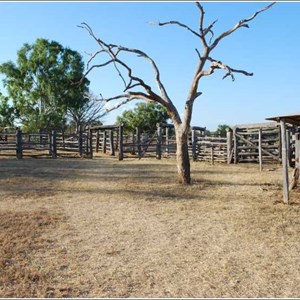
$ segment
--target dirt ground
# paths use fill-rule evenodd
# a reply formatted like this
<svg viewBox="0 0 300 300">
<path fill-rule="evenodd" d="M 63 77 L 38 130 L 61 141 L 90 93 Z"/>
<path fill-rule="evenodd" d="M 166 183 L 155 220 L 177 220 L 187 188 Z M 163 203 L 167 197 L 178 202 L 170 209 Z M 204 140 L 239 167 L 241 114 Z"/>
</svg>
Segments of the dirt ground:
<svg viewBox="0 0 300 300">
<path fill-rule="evenodd" d="M 174 159 L 164 159 L 160 161 L 153 159 L 127 159 L 120 162 L 111 157 L 98 157 L 94 159 L 39 159 L 25 158 L 19 161 L 14 158 L 0 158 L 0 297 L 124 297 L 169 298 L 173 297 L 210 298 L 233 297 L 300 297 L 300 193 L 297 189 L 291 193 L 292 202 L 289 206 L 282 204 L 281 170 L 279 165 L 265 166 L 263 172 L 259 172 L 259 165 L 236 165 L 192 163 L 193 185 L 181 186 L 175 183 L 176 167 Z"/>
</svg>

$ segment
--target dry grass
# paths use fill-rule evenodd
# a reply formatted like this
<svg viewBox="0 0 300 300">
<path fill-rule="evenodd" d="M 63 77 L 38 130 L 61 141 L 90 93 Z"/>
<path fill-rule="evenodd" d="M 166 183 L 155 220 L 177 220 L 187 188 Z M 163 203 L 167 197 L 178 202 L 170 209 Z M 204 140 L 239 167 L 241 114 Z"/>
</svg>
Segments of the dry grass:
<svg viewBox="0 0 300 300">
<path fill-rule="evenodd" d="M 257 165 L 210 165 L 203 163 L 193 163 L 193 186 L 180 186 L 174 183 L 176 168 L 173 160 L 140 160 L 130 159 L 120 162 L 108 157 L 99 157 L 93 160 L 67 159 L 25 159 L 21 161 L 13 159 L 0 159 L 0 188 L 0 297 L 7 297 L 299 297 L 300 269 L 300 219 L 300 192 L 294 190 L 292 194 L 292 206 L 281 205 L 281 171 L 279 166 L 269 166 L 261 174 Z"/>
</svg>

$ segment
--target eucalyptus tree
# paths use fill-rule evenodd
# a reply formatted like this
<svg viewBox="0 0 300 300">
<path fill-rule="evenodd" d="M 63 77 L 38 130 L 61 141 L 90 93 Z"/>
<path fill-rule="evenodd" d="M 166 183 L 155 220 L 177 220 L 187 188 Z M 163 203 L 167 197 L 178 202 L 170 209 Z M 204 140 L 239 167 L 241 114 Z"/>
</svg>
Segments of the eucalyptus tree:
<svg viewBox="0 0 300 300">
<path fill-rule="evenodd" d="M 232 27 L 215 37 L 214 30 L 214 26 L 217 20 L 205 26 L 205 12 L 202 5 L 196 1 L 196 7 L 199 12 L 199 25 L 196 30 L 183 23 L 176 21 L 159 22 L 154 24 L 161 26 L 175 25 L 186 30 L 198 40 L 202 49 L 196 49 L 196 53 L 198 60 L 195 72 L 190 85 L 187 91 L 187 96 L 184 100 L 184 112 L 181 116 L 169 95 L 161 79 L 159 68 L 153 59 L 144 51 L 106 42 L 95 35 L 91 27 L 87 23 L 82 23 L 80 27 L 84 28 L 99 46 L 99 50 L 90 59 L 86 76 L 94 69 L 104 67 L 111 65 L 115 68 L 117 74 L 122 80 L 124 84 L 124 91 L 119 94 L 104 100 L 109 101 L 118 100 L 120 101 L 115 107 L 122 105 L 136 99 L 158 103 L 166 109 L 175 126 L 177 147 L 177 157 L 178 179 L 179 183 L 187 184 L 191 183 L 189 154 L 188 151 L 188 137 L 193 110 L 195 100 L 202 94 L 199 88 L 199 84 L 202 79 L 213 74 L 217 70 L 223 70 L 225 73 L 224 78 L 230 77 L 233 81 L 236 73 L 251 77 L 253 74 L 244 70 L 234 68 L 217 59 L 213 56 L 213 52 L 223 40 L 241 28 L 249 28 L 248 23 L 254 19 L 261 13 L 267 10 L 275 4 L 273 2 L 247 18 L 239 21 Z M 155 82 L 159 92 L 155 92 L 153 87 L 142 78 L 137 76 L 128 62 L 121 57 L 123 53 L 134 55 L 147 61 L 153 69 Z M 93 63 L 100 55 L 102 59 L 100 63 Z"/>
<path fill-rule="evenodd" d="M 10 127 L 14 126 L 15 114 L 14 108 L 9 103 L 9 99 L 0 92 L 0 127 Z M 0 130 L 1 132 L 1 128 Z"/>
<path fill-rule="evenodd" d="M 142 102 L 135 105 L 134 109 L 124 111 L 121 115 L 117 117 L 116 124 L 123 124 L 128 131 L 134 132 L 137 127 L 144 131 L 155 131 L 157 123 L 166 124 L 169 118 L 167 111 L 163 106 L 157 103 L 151 102 L 146 103 Z"/>
<path fill-rule="evenodd" d="M 52 128 L 63 129 L 67 121 L 67 108 L 80 107 L 85 104 L 86 100 L 84 96 L 88 91 L 89 81 L 85 78 L 80 85 L 76 84 L 82 77 L 84 73 L 84 65 L 81 55 L 77 52 L 63 46 L 55 41 L 49 41 L 45 39 L 37 39 L 34 44 L 25 43 L 22 48 L 18 51 L 16 64 L 11 61 L 4 63 L 0 67 L 0 72 L 5 75 L 3 82 L 7 92 L 8 96 L 12 101 L 16 111 L 17 116 L 25 128 L 35 130 L 43 128 L 51 129 Z"/>
</svg>

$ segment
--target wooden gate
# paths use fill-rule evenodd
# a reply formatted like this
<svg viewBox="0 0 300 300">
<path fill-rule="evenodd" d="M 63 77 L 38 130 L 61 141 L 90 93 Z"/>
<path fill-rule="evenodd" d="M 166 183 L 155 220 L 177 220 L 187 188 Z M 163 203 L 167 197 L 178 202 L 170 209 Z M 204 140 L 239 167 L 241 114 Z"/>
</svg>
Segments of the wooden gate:
<svg viewBox="0 0 300 300">
<path fill-rule="evenodd" d="M 233 146 L 232 150 L 233 156 L 233 160 L 235 164 L 239 162 L 258 162 L 262 165 L 262 162 L 281 162 L 281 146 L 280 129 L 277 124 L 271 123 L 254 124 L 246 125 L 240 125 L 233 127 Z"/>
</svg>

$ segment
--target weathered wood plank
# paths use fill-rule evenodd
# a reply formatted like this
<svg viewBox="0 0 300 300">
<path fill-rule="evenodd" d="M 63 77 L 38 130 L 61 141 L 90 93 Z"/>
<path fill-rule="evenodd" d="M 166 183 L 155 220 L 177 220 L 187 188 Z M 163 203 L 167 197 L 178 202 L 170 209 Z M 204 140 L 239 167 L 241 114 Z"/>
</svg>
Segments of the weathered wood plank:
<svg viewBox="0 0 300 300">
<path fill-rule="evenodd" d="M 282 120 L 280 122 L 281 129 L 282 149 L 282 170 L 283 190 L 283 202 L 287 204 L 289 204 L 289 186 L 288 167 L 288 159 L 286 134 L 286 129 L 285 122 L 286 121 Z"/>
</svg>

